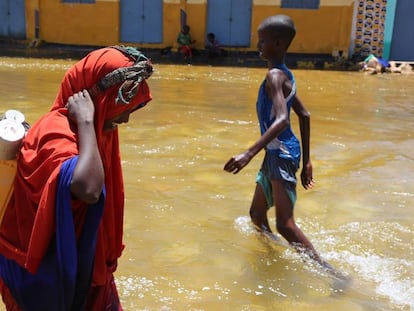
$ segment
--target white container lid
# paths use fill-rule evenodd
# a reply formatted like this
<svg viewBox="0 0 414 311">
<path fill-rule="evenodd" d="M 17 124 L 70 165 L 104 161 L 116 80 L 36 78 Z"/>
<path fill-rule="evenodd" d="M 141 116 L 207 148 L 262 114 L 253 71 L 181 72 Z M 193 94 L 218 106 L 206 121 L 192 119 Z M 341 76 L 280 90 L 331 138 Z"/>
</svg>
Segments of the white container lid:
<svg viewBox="0 0 414 311">
<path fill-rule="evenodd" d="M 25 135 L 25 129 L 22 123 L 17 122 L 10 120 L 6 118 L 0 121 L 0 138 L 4 141 L 9 142 L 13 142 L 20 141 Z"/>
<path fill-rule="evenodd" d="M 5 113 L 5 117 L 6 119 L 20 123 L 23 123 L 25 120 L 24 114 L 17 110 L 7 110 Z"/>
</svg>

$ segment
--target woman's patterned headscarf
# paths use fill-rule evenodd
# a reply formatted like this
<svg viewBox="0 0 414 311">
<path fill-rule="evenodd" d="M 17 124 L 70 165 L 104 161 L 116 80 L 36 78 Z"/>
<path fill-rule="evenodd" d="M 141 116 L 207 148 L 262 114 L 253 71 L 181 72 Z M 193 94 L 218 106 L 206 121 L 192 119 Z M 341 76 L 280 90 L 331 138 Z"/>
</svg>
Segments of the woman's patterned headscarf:
<svg viewBox="0 0 414 311">
<path fill-rule="evenodd" d="M 118 95 L 116 99 L 116 104 L 129 104 L 131 100 L 136 94 L 140 83 L 151 76 L 153 71 L 151 61 L 135 48 L 122 46 L 111 46 L 114 48 L 129 56 L 135 61 L 134 65 L 117 69 L 107 74 L 91 88 L 88 90 L 92 97 L 96 95 L 100 92 L 102 92 L 115 85 L 122 83 L 118 91 Z M 124 96 L 126 93 L 126 99 Z"/>
</svg>

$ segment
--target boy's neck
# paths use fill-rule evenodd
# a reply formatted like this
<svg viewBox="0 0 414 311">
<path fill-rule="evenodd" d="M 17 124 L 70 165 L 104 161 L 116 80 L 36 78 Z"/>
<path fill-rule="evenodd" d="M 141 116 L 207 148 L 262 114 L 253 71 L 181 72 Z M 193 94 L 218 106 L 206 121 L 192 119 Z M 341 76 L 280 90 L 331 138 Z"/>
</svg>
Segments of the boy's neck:
<svg viewBox="0 0 414 311">
<path fill-rule="evenodd" d="M 282 57 L 278 57 L 270 60 L 268 60 L 268 67 L 269 69 L 273 68 L 277 66 L 284 65 L 285 63 L 285 59 L 283 55 Z"/>
</svg>

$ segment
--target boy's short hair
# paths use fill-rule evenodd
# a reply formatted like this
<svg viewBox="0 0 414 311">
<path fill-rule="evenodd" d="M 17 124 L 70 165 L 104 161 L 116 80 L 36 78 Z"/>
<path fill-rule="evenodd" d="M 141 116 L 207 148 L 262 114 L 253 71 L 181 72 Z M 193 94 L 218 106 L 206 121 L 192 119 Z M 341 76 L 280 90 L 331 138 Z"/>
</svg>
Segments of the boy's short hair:
<svg viewBox="0 0 414 311">
<path fill-rule="evenodd" d="M 285 15 L 275 15 L 267 18 L 263 20 L 259 27 L 260 30 L 268 30 L 273 33 L 276 37 L 284 39 L 287 43 L 287 46 L 289 46 L 296 34 L 296 29 L 295 25 L 293 21 L 289 16 Z"/>
</svg>

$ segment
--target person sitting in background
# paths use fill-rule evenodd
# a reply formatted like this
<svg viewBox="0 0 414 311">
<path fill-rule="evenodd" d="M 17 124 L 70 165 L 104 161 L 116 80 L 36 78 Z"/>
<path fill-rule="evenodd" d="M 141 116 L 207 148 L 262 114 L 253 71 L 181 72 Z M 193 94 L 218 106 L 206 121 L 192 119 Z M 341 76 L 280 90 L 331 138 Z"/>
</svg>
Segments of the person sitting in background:
<svg viewBox="0 0 414 311">
<path fill-rule="evenodd" d="M 361 70 L 370 74 L 384 73 L 385 72 L 389 71 L 390 67 L 390 65 L 388 61 L 382 58 L 376 57 L 375 55 L 371 54 L 369 56 L 364 59 L 365 60 L 359 63 Z"/>
<path fill-rule="evenodd" d="M 399 64 L 394 61 L 388 61 L 382 58 L 377 57 L 372 54 L 370 54 L 365 60 L 359 63 L 361 70 L 366 72 L 370 74 L 385 73 L 383 72 L 393 73 L 410 74 L 414 73 L 412 66 L 406 62 L 402 62 Z"/>
<path fill-rule="evenodd" d="M 208 33 L 205 47 L 207 51 L 207 55 L 210 59 L 211 58 L 219 56 L 224 56 L 225 54 L 225 50 L 222 49 L 217 39 L 216 38 L 214 33 Z"/>
<path fill-rule="evenodd" d="M 184 55 L 184 59 L 190 62 L 193 56 L 193 50 L 192 46 L 196 41 L 191 38 L 190 30 L 190 26 L 186 25 L 184 25 L 177 38 L 178 47 L 178 51 Z"/>
</svg>

